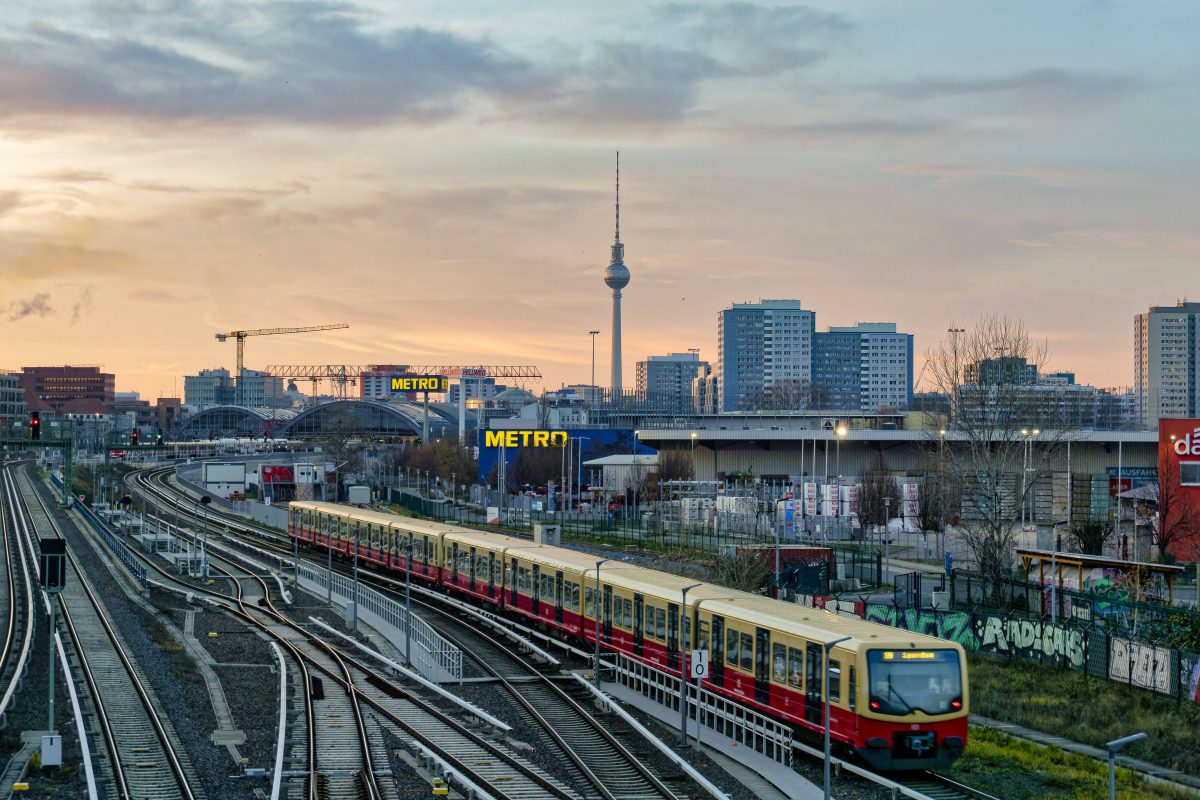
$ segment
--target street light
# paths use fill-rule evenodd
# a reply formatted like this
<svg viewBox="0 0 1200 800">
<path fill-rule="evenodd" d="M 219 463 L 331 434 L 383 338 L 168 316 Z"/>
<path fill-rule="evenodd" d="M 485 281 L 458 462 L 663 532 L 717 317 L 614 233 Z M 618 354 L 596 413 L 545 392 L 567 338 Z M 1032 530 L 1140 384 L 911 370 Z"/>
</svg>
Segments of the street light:
<svg viewBox="0 0 1200 800">
<path fill-rule="evenodd" d="M 603 559 L 596 562 L 596 587 L 593 606 L 595 616 L 594 633 L 595 644 L 594 667 L 594 683 L 596 690 L 600 691 L 600 651 L 601 629 L 601 595 L 600 568 L 603 564 L 608 563 L 612 559 Z"/>
<path fill-rule="evenodd" d="M 588 333 L 591 338 L 592 350 L 591 388 L 594 390 L 595 386 L 595 337 L 601 332 L 598 330 L 590 330 Z"/>
<path fill-rule="evenodd" d="M 202 507 L 203 546 L 202 547 L 203 565 L 202 574 L 204 579 L 208 578 L 209 574 L 207 548 L 207 538 L 208 532 L 206 514 L 207 508 L 211 501 L 210 496 L 204 495 L 199 499 L 199 503 Z"/>
<path fill-rule="evenodd" d="M 1116 800 L 1115 781 L 1115 757 L 1116 753 L 1126 746 L 1149 737 L 1145 732 L 1139 732 L 1134 734 L 1106 743 L 1106 747 L 1108 751 L 1109 783 L 1109 800 Z"/>
<path fill-rule="evenodd" d="M 687 708 L 688 702 L 687 695 L 688 673 L 688 653 L 681 646 L 680 699 L 681 721 L 680 747 L 685 749 L 687 745 Z M 686 598 L 689 590 L 705 584 L 695 583 L 682 588 L 682 598 L 679 629 L 680 643 L 682 644 L 683 621 L 687 614 Z M 701 724 L 698 717 L 697 725 Z"/>
<path fill-rule="evenodd" d="M 825 643 L 824 648 L 824 682 L 825 686 L 824 699 L 824 755 L 823 776 L 824 800 L 830 800 L 830 724 L 829 720 L 830 708 L 830 695 L 828 682 L 829 676 L 830 652 L 835 645 L 854 638 L 847 636 Z"/>
<path fill-rule="evenodd" d="M 837 437 L 836 454 L 836 467 L 835 471 L 839 476 L 841 475 L 840 464 L 840 441 L 848 436 L 848 429 L 844 424 L 840 424 L 836 427 L 835 432 Z"/>
</svg>

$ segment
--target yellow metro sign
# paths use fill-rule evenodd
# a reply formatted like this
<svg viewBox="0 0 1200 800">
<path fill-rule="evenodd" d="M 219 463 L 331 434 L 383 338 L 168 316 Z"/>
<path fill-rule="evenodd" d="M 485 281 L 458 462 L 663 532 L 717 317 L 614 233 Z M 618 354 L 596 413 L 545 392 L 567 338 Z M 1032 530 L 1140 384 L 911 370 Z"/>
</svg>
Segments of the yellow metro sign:
<svg viewBox="0 0 1200 800">
<path fill-rule="evenodd" d="M 529 430 L 485 430 L 484 446 L 489 448 L 500 447 L 512 448 L 521 447 L 565 447 L 568 440 L 568 435 L 565 431 Z"/>
</svg>

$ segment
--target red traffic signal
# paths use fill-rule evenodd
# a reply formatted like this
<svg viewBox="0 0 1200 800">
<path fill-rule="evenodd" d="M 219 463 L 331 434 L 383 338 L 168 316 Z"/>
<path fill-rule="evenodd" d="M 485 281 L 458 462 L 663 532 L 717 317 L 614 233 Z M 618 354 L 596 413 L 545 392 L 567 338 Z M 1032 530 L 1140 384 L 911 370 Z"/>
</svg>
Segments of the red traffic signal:
<svg viewBox="0 0 1200 800">
<path fill-rule="evenodd" d="M 35 440 L 40 440 L 40 412 L 35 411 L 30 413 L 29 429 L 30 439 Z"/>
</svg>

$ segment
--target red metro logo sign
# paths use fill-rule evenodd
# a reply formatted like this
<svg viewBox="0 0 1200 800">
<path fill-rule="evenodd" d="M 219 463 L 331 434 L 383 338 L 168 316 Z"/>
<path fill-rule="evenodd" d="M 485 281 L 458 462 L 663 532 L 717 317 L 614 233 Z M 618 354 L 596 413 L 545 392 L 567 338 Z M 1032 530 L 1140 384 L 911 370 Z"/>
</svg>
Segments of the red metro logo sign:
<svg viewBox="0 0 1200 800">
<path fill-rule="evenodd" d="M 1160 456 L 1172 455 L 1177 459 L 1200 458 L 1200 420 L 1190 419 L 1162 419 L 1159 423 L 1159 446 Z"/>
</svg>

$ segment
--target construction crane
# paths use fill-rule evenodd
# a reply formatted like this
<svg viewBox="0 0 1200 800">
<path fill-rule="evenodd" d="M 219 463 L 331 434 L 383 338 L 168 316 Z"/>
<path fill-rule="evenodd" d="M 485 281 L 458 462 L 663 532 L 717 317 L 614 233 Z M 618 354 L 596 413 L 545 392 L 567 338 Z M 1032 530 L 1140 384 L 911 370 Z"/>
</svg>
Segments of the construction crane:
<svg viewBox="0 0 1200 800">
<path fill-rule="evenodd" d="M 243 405 L 243 380 L 245 339 L 250 336 L 274 335 L 323 331 L 348 328 L 349 324 L 340 323 L 326 325 L 297 327 L 286 327 L 262 329 L 232 331 L 225 333 L 216 333 L 215 338 L 219 341 L 223 342 L 232 337 L 236 339 L 237 345 L 237 356 L 236 369 L 237 381 L 236 388 L 238 405 Z"/>
</svg>

